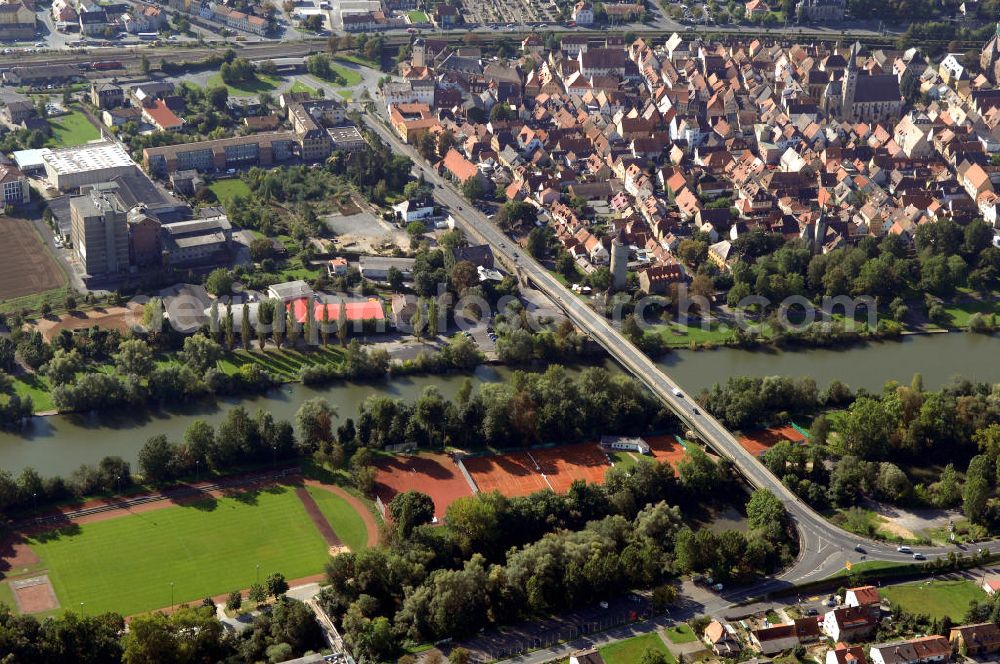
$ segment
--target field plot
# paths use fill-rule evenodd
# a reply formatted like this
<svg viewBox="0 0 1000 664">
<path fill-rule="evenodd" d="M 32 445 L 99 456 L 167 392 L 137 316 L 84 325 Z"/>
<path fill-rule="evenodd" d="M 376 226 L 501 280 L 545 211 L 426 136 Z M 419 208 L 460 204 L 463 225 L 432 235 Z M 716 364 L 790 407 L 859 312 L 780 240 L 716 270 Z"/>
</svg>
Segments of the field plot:
<svg viewBox="0 0 1000 664">
<path fill-rule="evenodd" d="M 524 496 L 543 489 L 550 488 L 533 463 L 526 452 L 516 452 L 501 455 L 463 459 L 463 463 L 481 492 L 486 493 L 497 491 L 506 496 Z"/>
<path fill-rule="evenodd" d="M 459 497 L 472 495 L 472 489 L 454 461 L 446 454 L 423 454 L 421 455 L 400 455 L 379 458 L 376 463 L 375 493 L 387 507 L 394 495 L 412 490 L 418 490 L 430 496 L 435 503 L 435 515 L 439 520 L 443 518 L 447 507 Z"/>
<path fill-rule="evenodd" d="M 47 142 L 50 147 L 65 147 L 81 145 L 102 138 L 99 129 L 94 126 L 80 110 L 73 110 L 65 115 L 49 119 L 49 123 L 52 130 L 52 136 Z"/>
<path fill-rule="evenodd" d="M 686 455 L 686 451 L 674 435 L 663 435 L 661 436 L 651 436 L 643 438 L 650 446 L 653 457 L 659 462 L 668 463 L 676 469 L 677 465 Z"/>
<path fill-rule="evenodd" d="M 51 315 L 46 318 L 41 318 L 33 322 L 32 326 L 40 332 L 46 341 L 50 341 L 60 334 L 62 330 L 75 330 L 96 327 L 109 330 L 113 329 L 122 332 L 132 329 L 137 325 L 141 325 L 142 317 L 142 305 L 129 302 L 128 306 L 99 308 L 63 314 L 57 318 Z"/>
<path fill-rule="evenodd" d="M 933 619 L 949 617 L 954 621 L 960 621 L 968 610 L 970 602 L 974 600 L 982 602 L 988 598 L 985 593 L 975 582 L 964 580 L 935 580 L 888 586 L 881 588 L 882 595 L 894 605 L 913 615 L 925 615 Z"/>
<path fill-rule="evenodd" d="M 22 297 L 62 287 L 66 284 L 64 275 L 52 255 L 44 244 L 30 221 L 0 216 L 0 301 L 9 299 Z"/>
<path fill-rule="evenodd" d="M 797 444 L 804 444 L 808 441 L 805 436 L 791 426 L 774 427 L 752 431 L 741 437 L 738 441 L 742 447 L 756 457 L 760 457 L 770 448 L 780 442 L 787 440 Z"/>
<path fill-rule="evenodd" d="M 33 536 L 28 541 L 43 563 L 61 607 L 75 609 L 83 603 L 87 615 L 112 610 L 128 615 L 170 606 L 171 598 L 177 604 L 248 587 L 255 582 L 258 564 L 261 580 L 273 572 L 281 572 L 290 580 L 321 572 L 327 559 L 327 546 L 292 488 L 281 486 L 236 494 L 79 525 Z"/>
</svg>

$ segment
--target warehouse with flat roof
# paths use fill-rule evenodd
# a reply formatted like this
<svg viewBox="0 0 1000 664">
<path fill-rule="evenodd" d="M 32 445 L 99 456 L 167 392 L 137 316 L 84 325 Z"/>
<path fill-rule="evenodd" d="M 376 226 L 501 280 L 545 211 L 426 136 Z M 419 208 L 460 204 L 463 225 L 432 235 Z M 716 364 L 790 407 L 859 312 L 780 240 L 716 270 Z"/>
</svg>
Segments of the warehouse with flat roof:
<svg viewBox="0 0 1000 664">
<path fill-rule="evenodd" d="M 99 141 L 79 146 L 44 150 L 41 156 L 47 179 L 52 186 L 62 191 L 77 190 L 84 186 L 108 181 L 116 177 L 138 173 L 137 165 L 122 146 L 110 141 Z"/>
</svg>

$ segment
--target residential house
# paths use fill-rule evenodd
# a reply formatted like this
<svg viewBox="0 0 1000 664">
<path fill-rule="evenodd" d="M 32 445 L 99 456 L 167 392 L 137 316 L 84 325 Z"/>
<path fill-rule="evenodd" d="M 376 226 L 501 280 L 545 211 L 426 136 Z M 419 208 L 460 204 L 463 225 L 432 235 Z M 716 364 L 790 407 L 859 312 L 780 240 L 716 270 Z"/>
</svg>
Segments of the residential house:
<svg viewBox="0 0 1000 664">
<path fill-rule="evenodd" d="M 835 641 L 842 641 L 849 642 L 862 640 L 871 636 L 877 627 L 879 612 L 871 607 L 859 606 L 857 607 L 840 607 L 827 612 L 823 621 L 823 632 Z M 710 247 L 709 253 L 711 258 L 712 252 Z"/>
<path fill-rule="evenodd" d="M 886 644 L 877 644 L 872 646 L 869 651 L 869 657 L 871 664 L 929 664 L 949 661 L 951 657 L 951 645 L 948 640 L 939 635 L 932 635 Z"/>
<path fill-rule="evenodd" d="M 573 19 L 579 26 L 588 26 L 594 24 L 594 13 L 592 3 L 581 0 L 574 6 L 573 15 Z"/>
<path fill-rule="evenodd" d="M 734 629 L 729 624 L 724 624 L 717 620 L 712 620 L 705 629 L 703 636 L 703 640 L 712 650 L 716 655 L 724 657 L 732 657 L 737 655 L 742 649 L 741 645 Z"/>
<path fill-rule="evenodd" d="M 3 201 L 4 205 L 20 205 L 30 203 L 30 187 L 27 179 L 20 169 L 12 164 L 0 164 L 0 187 L 2 190 Z"/>
<path fill-rule="evenodd" d="M 878 589 L 874 586 L 869 585 L 858 587 L 850 588 L 845 591 L 844 605 L 851 607 L 878 607 L 881 603 L 881 598 Z"/>
<path fill-rule="evenodd" d="M 23 2 L 7 2 L 0 5 L 0 40 L 29 40 L 35 37 L 36 27 L 36 15 L 32 8 Z"/>
<path fill-rule="evenodd" d="M 765 655 L 773 654 L 794 648 L 802 644 L 814 642 L 820 637 L 820 630 L 817 622 L 814 618 L 808 617 L 795 620 L 791 623 L 751 631 L 751 640 L 760 652 Z"/>
<path fill-rule="evenodd" d="M 663 294 L 667 293 L 671 284 L 684 282 L 686 278 L 682 265 L 675 263 L 650 266 L 638 272 L 639 288 L 649 294 Z"/>
<path fill-rule="evenodd" d="M 596 649 L 590 649 L 592 650 L 583 651 L 572 654 L 569 659 L 569 664 L 604 664 L 605 661 Z"/>
<path fill-rule="evenodd" d="M 771 9 L 763 0 L 748 0 L 750 1 L 745 3 L 745 13 L 747 17 L 752 19 L 770 13 Z"/>
<path fill-rule="evenodd" d="M 405 200 L 393 206 L 393 208 L 400 220 L 405 224 L 415 221 L 425 219 L 434 215 L 435 211 L 434 201 L 429 199 L 423 200 Z"/>
<path fill-rule="evenodd" d="M 167 105 L 163 99 L 155 99 L 149 104 L 142 107 L 142 116 L 145 121 L 151 124 L 161 131 L 176 131 L 182 129 L 184 125 L 184 120 L 178 117 Z"/>
<path fill-rule="evenodd" d="M 458 10 L 455 6 L 445 3 L 437 5 L 434 11 L 432 17 L 435 26 L 441 29 L 449 29 L 457 26 L 460 18 Z"/>
<path fill-rule="evenodd" d="M 958 626 L 950 629 L 949 641 L 958 652 L 968 656 L 975 657 L 994 654 L 1000 651 L 1000 628 L 993 622 L 982 623 Z"/>
<path fill-rule="evenodd" d="M 124 91 L 122 87 L 116 84 L 107 82 L 103 83 L 94 82 L 91 84 L 90 97 L 91 103 L 98 108 L 103 109 L 109 109 L 118 107 L 123 105 L 124 101 Z"/>
<path fill-rule="evenodd" d="M 838 642 L 834 647 L 827 651 L 825 660 L 825 664 L 868 664 L 864 646 L 849 646 L 842 642 Z"/>
</svg>

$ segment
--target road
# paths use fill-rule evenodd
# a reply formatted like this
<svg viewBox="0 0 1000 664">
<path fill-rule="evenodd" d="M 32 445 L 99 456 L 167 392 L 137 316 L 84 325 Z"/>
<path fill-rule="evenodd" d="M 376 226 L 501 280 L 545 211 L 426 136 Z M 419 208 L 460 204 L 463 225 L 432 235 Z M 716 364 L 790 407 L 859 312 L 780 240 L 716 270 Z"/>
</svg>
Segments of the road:
<svg viewBox="0 0 1000 664">
<path fill-rule="evenodd" d="M 799 533 L 800 554 L 798 560 L 780 575 L 754 586 L 753 592 L 759 595 L 797 584 L 824 579 L 842 569 L 848 560 L 853 564 L 867 560 L 913 562 L 912 554 L 898 552 L 894 545 L 861 538 L 843 530 L 817 513 L 793 493 L 761 463 L 741 446 L 734 435 L 716 419 L 702 409 L 666 374 L 649 358 L 623 337 L 607 319 L 586 305 L 470 204 L 453 184 L 429 168 L 423 168 L 425 179 L 435 185 L 434 192 L 438 202 L 450 210 L 460 225 L 473 240 L 490 244 L 499 261 L 543 292 L 582 330 L 603 346 L 625 369 L 642 382 L 712 449 L 730 460 L 752 487 L 768 489 L 781 500 Z M 425 163 L 411 146 L 405 144 L 381 122 L 365 114 L 367 125 L 399 153 L 408 155 L 418 164 Z M 957 550 L 953 547 L 919 547 L 920 552 L 930 559 Z M 1000 552 L 1000 541 L 982 545 L 994 552 Z M 734 601 L 745 597 L 745 590 L 731 595 Z M 854 550 L 859 544 L 863 551 Z"/>
</svg>

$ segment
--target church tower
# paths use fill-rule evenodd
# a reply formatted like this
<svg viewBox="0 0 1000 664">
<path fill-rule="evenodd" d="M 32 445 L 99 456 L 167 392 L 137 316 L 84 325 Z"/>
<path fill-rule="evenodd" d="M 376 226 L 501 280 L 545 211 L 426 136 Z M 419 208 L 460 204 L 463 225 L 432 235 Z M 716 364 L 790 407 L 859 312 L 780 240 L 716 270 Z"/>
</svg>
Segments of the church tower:
<svg viewBox="0 0 1000 664">
<path fill-rule="evenodd" d="M 842 90 L 842 96 L 841 113 L 844 118 L 854 120 L 854 105 L 858 74 L 856 45 L 850 49 L 848 59 L 847 68 L 844 75 Z"/>
<path fill-rule="evenodd" d="M 412 45 L 411 64 L 412 67 L 426 67 L 426 48 L 424 40 L 421 38 L 417 38 Z"/>
<path fill-rule="evenodd" d="M 627 283 L 627 266 L 629 253 L 629 249 L 620 230 L 613 239 L 611 246 L 611 252 L 610 269 L 612 276 L 612 288 L 616 291 L 621 291 L 625 290 Z"/>
</svg>

